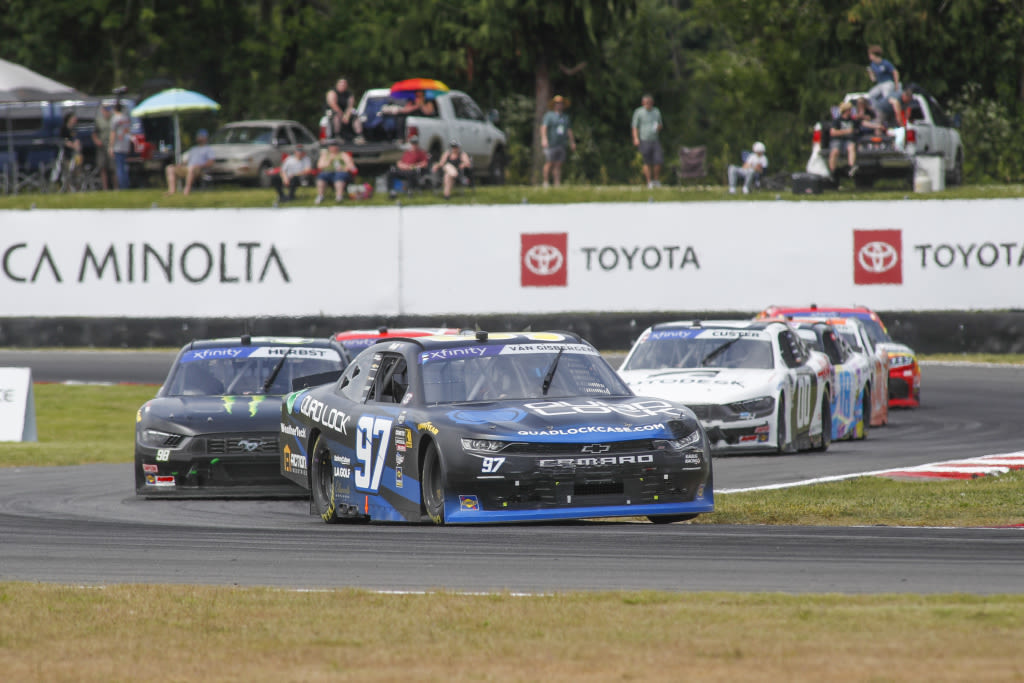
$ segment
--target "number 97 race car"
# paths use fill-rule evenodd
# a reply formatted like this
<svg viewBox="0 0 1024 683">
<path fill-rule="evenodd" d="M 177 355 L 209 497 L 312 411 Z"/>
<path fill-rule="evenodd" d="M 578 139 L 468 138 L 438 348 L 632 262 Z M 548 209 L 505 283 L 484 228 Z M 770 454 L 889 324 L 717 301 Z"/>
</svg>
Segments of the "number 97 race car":
<svg viewBox="0 0 1024 683">
<path fill-rule="evenodd" d="M 283 476 L 312 492 L 311 511 L 329 523 L 351 520 L 451 523 L 489 523 L 645 515 L 653 522 L 671 522 L 713 511 L 712 468 L 707 439 L 696 417 L 686 407 L 663 399 L 637 399 L 592 345 L 573 335 L 560 333 L 492 334 L 385 339 L 361 352 L 337 382 L 287 395 L 281 413 L 281 468 Z"/>
<path fill-rule="evenodd" d="M 832 366 L 825 355 L 809 350 L 785 322 L 703 321 L 664 323 L 643 331 L 618 372 L 637 395 L 667 398 L 688 405 L 700 419 L 715 452 L 769 452 L 790 453 L 805 449 L 827 450 L 831 440 L 831 398 Z"/>
</svg>

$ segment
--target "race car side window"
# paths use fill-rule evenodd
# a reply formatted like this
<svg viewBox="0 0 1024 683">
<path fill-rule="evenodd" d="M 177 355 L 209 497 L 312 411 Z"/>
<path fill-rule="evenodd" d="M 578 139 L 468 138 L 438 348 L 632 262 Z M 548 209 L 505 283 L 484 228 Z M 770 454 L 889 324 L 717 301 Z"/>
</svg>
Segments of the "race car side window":
<svg viewBox="0 0 1024 683">
<path fill-rule="evenodd" d="M 787 366 L 793 368 L 799 367 L 805 364 L 807 359 L 807 353 L 804 346 L 794 334 L 788 330 L 782 330 L 778 336 L 778 340 L 782 357 Z"/>
<path fill-rule="evenodd" d="M 842 364 L 846 358 L 843 346 L 834 331 L 828 330 L 822 332 L 822 345 L 826 354 L 834 365 Z"/>
<path fill-rule="evenodd" d="M 408 388 L 408 376 L 407 365 L 404 358 L 400 355 L 386 354 L 381 360 L 379 369 L 374 379 L 374 386 L 367 397 L 367 401 L 374 401 L 384 403 L 400 403 Z"/>
<path fill-rule="evenodd" d="M 352 401 L 359 401 L 369 376 L 369 366 L 372 362 L 372 354 L 367 354 L 356 362 L 352 363 L 343 374 L 338 383 L 337 387 L 337 391 Z"/>
</svg>

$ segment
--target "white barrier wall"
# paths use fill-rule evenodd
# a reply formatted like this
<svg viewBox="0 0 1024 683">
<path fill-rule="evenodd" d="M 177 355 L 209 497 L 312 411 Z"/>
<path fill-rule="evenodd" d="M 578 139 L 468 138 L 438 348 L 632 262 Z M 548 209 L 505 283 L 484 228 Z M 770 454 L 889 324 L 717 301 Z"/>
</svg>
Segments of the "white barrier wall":
<svg viewBox="0 0 1024 683">
<path fill-rule="evenodd" d="M 0 216 L 0 316 L 171 317 L 357 315 L 595 311 L 754 310 L 769 304 L 858 303 L 885 310 L 1003 309 L 1024 307 L 1024 200 L 932 201 L 875 202 L 742 202 L 476 206 L 303 208 L 232 210 L 66 211 L 3 212 Z"/>
</svg>

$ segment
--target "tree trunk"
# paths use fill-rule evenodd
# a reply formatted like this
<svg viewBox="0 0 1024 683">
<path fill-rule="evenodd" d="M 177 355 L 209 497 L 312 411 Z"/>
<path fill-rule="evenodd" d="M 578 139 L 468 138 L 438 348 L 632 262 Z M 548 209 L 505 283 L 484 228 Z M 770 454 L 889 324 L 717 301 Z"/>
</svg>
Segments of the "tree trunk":
<svg viewBox="0 0 1024 683">
<path fill-rule="evenodd" d="M 539 129 L 543 118 L 548 108 L 548 104 L 552 96 L 550 77 L 547 62 L 543 56 L 539 56 L 535 68 L 535 114 L 532 139 L 532 172 L 531 176 L 533 185 L 539 184 L 544 160 Z"/>
</svg>

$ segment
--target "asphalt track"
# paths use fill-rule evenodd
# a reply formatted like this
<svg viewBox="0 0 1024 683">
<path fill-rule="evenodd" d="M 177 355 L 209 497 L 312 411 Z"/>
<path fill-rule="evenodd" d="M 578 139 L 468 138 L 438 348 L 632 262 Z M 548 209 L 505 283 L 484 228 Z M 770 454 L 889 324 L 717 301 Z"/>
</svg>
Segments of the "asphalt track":
<svg viewBox="0 0 1024 683">
<path fill-rule="evenodd" d="M 131 465 L 94 465 L 64 468 L 0 468 L 0 579 L 92 584 L 122 582 L 258 585 L 310 589 L 352 586 L 384 590 L 532 591 L 639 589 L 869 593 L 902 592 L 1024 593 L 1024 529 L 981 529 L 737 527 L 591 522 L 533 525 L 434 528 L 409 525 L 327 526 L 311 515 L 305 502 L 281 500 L 142 501 L 134 498 Z M 834 444 L 826 454 L 716 458 L 716 487 L 718 491 L 1020 450 L 1023 368 L 927 365 L 924 370 L 923 407 L 894 412 L 888 427 L 873 430 L 866 442 Z M 161 381 L 171 355 L 81 352 L 76 362 L 57 352 L 0 352 L 0 365 L 28 365 L 23 354 L 30 353 L 36 381 Z"/>
</svg>

